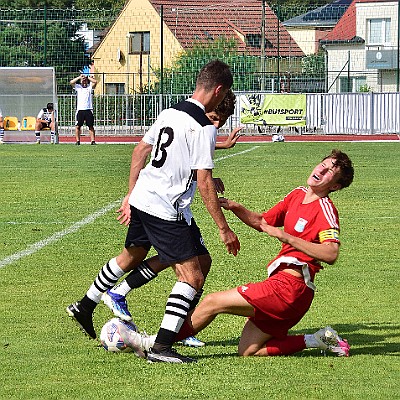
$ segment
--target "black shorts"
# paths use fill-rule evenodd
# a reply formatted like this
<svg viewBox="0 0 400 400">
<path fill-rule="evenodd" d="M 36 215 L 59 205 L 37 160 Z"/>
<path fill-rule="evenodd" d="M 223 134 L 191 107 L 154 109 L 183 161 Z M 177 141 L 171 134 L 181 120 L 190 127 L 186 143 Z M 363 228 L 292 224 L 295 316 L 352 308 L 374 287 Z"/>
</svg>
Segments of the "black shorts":
<svg viewBox="0 0 400 400">
<path fill-rule="evenodd" d="M 43 122 L 41 122 L 41 129 L 50 128 L 50 125 L 51 121 L 45 123 Z"/>
<path fill-rule="evenodd" d="M 88 128 L 93 128 L 94 124 L 94 116 L 92 110 L 78 110 L 76 114 L 76 126 L 80 127 L 84 126 L 83 125 L 85 121 Z"/>
<path fill-rule="evenodd" d="M 185 220 L 179 221 L 167 221 L 143 212 L 131 206 L 131 219 L 126 238 L 125 245 L 126 249 L 133 246 L 142 247 L 149 250 L 152 245 L 158 253 L 161 263 L 165 265 L 169 265 L 189 259 L 196 256 L 204 255 L 209 253 L 205 245 L 199 229 L 194 219 L 191 220 L 191 225 L 188 225 Z"/>
</svg>

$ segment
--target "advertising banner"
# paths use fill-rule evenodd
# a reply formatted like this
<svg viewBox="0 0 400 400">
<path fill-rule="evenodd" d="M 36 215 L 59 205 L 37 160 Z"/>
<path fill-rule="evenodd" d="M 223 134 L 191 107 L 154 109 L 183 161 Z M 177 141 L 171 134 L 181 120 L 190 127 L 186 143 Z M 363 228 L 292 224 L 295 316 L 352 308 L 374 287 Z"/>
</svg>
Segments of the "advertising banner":
<svg viewBox="0 0 400 400">
<path fill-rule="evenodd" d="M 253 94 L 251 95 L 243 95 L 240 97 L 241 111 L 241 123 L 246 124 L 268 125 L 281 126 L 306 126 L 306 94 Z"/>
</svg>

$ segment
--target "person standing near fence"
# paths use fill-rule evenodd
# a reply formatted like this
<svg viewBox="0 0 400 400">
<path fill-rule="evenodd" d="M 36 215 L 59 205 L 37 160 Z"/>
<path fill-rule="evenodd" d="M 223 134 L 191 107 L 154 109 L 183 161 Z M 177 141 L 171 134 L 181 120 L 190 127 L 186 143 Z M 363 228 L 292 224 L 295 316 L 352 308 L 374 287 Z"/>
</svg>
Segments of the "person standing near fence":
<svg viewBox="0 0 400 400">
<path fill-rule="evenodd" d="M 86 123 L 90 133 L 91 145 L 96 145 L 95 138 L 94 120 L 93 109 L 93 91 L 97 85 L 97 81 L 95 78 L 82 74 L 70 81 L 71 86 L 75 89 L 77 96 L 76 124 L 75 131 L 76 145 L 80 145 L 80 138 L 83 124 Z"/>
</svg>

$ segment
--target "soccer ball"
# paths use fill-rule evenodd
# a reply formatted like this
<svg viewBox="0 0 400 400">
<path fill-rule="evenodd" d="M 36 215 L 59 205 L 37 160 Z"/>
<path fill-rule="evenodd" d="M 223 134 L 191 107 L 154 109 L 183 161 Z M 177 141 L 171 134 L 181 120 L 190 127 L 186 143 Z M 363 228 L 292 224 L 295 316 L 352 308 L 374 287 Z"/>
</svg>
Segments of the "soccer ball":
<svg viewBox="0 0 400 400">
<path fill-rule="evenodd" d="M 272 142 L 284 142 L 285 140 L 284 136 L 281 134 L 275 134 L 273 135 L 272 136 Z"/>
<path fill-rule="evenodd" d="M 120 334 L 119 329 L 120 326 L 123 325 L 127 328 L 137 332 L 137 326 L 133 322 L 129 322 L 123 321 L 118 318 L 114 318 L 106 322 L 101 331 L 100 336 L 100 340 L 102 345 L 104 349 L 110 352 L 124 352 L 126 353 L 134 351 L 130 347 L 125 344 Z"/>
</svg>

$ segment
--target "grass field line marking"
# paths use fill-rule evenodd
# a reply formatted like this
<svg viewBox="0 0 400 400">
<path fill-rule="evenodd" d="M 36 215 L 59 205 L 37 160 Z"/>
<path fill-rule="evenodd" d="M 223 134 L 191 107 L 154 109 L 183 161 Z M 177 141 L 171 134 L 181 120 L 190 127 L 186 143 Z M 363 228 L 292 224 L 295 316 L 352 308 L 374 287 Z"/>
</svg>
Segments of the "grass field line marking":
<svg viewBox="0 0 400 400">
<path fill-rule="evenodd" d="M 26 256 L 32 255 L 44 247 L 57 241 L 61 239 L 65 236 L 78 231 L 80 228 L 93 222 L 99 217 L 105 214 L 117 206 L 121 204 L 122 198 L 112 202 L 101 209 L 93 213 L 79 221 L 75 223 L 71 226 L 61 231 L 55 233 L 49 237 L 33 244 L 29 246 L 24 250 L 13 254 L 7 257 L 0 261 L 0 269 Z"/>
<path fill-rule="evenodd" d="M 75 223 L 70 227 L 61 231 L 55 233 L 49 237 L 33 244 L 29 246 L 24 250 L 13 254 L 7 257 L 0 261 L 0 269 L 26 256 L 32 255 L 44 247 L 57 241 L 70 234 L 78 231 L 82 227 L 91 223 L 99 217 L 110 211 L 122 202 L 122 198 L 111 203 L 99 210 L 79 221 Z M 216 159 L 213 161 L 219 161 L 255 150 L 258 146 L 251 147 L 252 148 Z"/>
<path fill-rule="evenodd" d="M 244 154 L 248 152 L 252 151 L 258 148 L 260 146 L 253 146 L 252 148 L 245 150 L 243 150 L 243 151 L 228 155 L 215 159 L 214 161 L 221 161 L 225 159 L 226 159 L 239 155 Z"/>
</svg>

